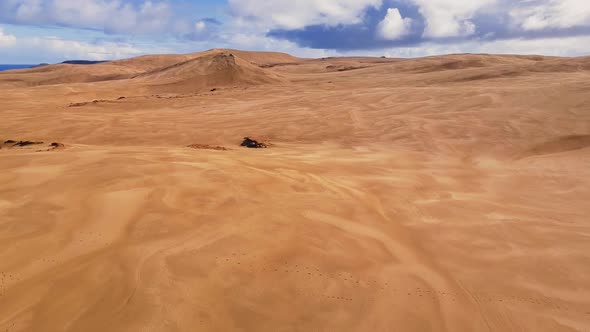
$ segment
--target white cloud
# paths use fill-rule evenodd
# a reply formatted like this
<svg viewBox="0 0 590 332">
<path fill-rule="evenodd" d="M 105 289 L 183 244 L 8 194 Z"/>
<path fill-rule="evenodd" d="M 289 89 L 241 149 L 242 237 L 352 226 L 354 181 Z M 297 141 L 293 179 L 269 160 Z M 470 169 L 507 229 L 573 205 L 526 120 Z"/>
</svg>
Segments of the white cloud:
<svg viewBox="0 0 590 332">
<path fill-rule="evenodd" d="M 445 37 L 469 36 L 475 32 L 476 28 L 475 24 L 471 20 L 475 14 L 498 3 L 498 0 L 412 0 L 419 8 L 420 13 L 424 16 L 426 23 L 424 37 L 438 38 Z"/>
<path fill-rule="evenodd" d="M 542 3 L 536 2 L 526 3 L 521 7 L 517 7 L 510 12 L 511 18 L 522 28 L 529 31 L 540 30 L 551 28 L 569 28 L 577 26 L 590 26 L 590 1 L 586 0 L 547 0 Z"/>
<path fill-rule="evenodd" d="M 149 50 L 141 49 L 127 43 L 104 42 L 96 43 L 91 43 L 80 41 L 63 39 L 56 37 L 19 37 L 18 39 L 14 36 L 4 34 L 0 28 L 0 45 L 2 48 L 1 62 L 10 63 L 24 63 L 57 62 L 65 60 L 79 59 L 90 60 L 106 60 L 126 58 L 148 53 L 150 53 Z"/>
<path fill-rule="evenodd" d="M 373 7 L 377 8 L 381 6 L 383 0 L 229 0 L 230 7 L 234 15 L 240 18 L 253 19 L 266 25 L 267 28 L 299 29 L 310 25 L 323 24 L 331 26 L 342 24 L 352 24 L 360 22 L 367 8 Z"/>
<path fill-rule="evenodd" d="M 310 25 L 322 24 L 330 26 L 355 24 L 361 22 L 368 8 L 380 8 L 383 3 L 382 0 L 279 0 L 272 1 L 264 0 L 228 0 L 234 16 L 240 19 L 253 19 L 267 29 L 300 29 Z M 476 14 L 480 13 L 498 4 L 501 0 L 404 0 L 417 6 L 419 11 L 425 20 L 424 38 L 437 38 L 467 36 L 473 35 L 476 30 L 476 25 L 472 20 Z M 401 18 L 401 13 L 395 8 L 388 10 L 387 16 L 379 26 L 377 34 L 380 38 L 391 40 L 397 39 L 407 33 L 410 24 L 408 20 Z"/>
<path fill-rule="evenodd" d="M 578 37 L 553 38 L 533 39 L 522 39 L 518 38 L 492 41 L 468 41 L 450 44 L 424 43 L 418 46 L 412 47 L 402 47 L 378 51 L 373 54 L 377 55 L 384 54 L 389 57 L 416 57 L 460 53 L 477 53 L 500 54 L 529 54 L 553 56 L 581 56 L 590 54 L 587 45 L 590 45 L 590 36 L 582 36 Z"/>
<path fill-rule="evenodd" d="M 3 30 L 1 26 L 0 29 L 0 46 L 5 47 L 9 47 L 15 45 L 17 40 L 15 36 L 8 34 L 6 34 Z"/>
<path fill-rule="evenodd" d="M 516 54 L 534 54 L 558 56 L 580 56 L 590 54 L 587 45 L 590 45 L 590 36 L 573 36 L 571 37 L 532 39 L 516 39 L 498 40 L 482 44 L 477 47 L 477 51 L 481 53 Z"/>
<path fill-rule="evenodd" d="M 269 31 L 276 29 L 299 29 L 312 25 L 325 25 L 332 27 L 368 22 L 366 26 L 346 27 L 352 29 L 371 29 L 375 11 L 367 12 L 371 9 L 384 9 L 381 5 L 392 3 L 381 0 L 227 0 L 234 19 L 223 24 L 211 19 L 201 19 L 193 13 L 181 12 L 178 1 L 165 0 L 0 0 L 0 22 L 17 23 L 16 30 L 11 27 L 11 35 L 0 30 L 0 57 L 7 59 L 19 59 L 19 54 L 26 54 L 32 59 L 65 59 L 78 58 L 96 60 L 127 57 L 147 53 L 188 52 L 217 47 L 283 51 L 301 56 L 319 57 L 353 53 L 297 46 L 296 42 L 269 36 Z M 561 29 L 590 25 L 590 0 L 394 0 L 400 8 L 389 8 L 376 30 L 365 30 L 363 36 L 374 36 L 373 45 L 382 45 L 384 40 L 395 41 L 390 44 L 401 44 L 406 37 L 424 21 L 423 42 L 415 46 L 372 51 L 354 51 L 358 54 L 418 56 L 432 54 L 471 52 L 506 53 L 533 53 L 559 55 L 588 54 L 589 37 L 544 38 L 531 40 L 514 38 L 496 41 L 491 39 L 522 35 L 522 30 L 537 31 L 536 36 L 542 36 L 544 30 Z M 96 29 L 109 33 L 134 35 L 143 33 L 144 37 L 134 38 L 132 43 L 83 42 L 68 39 L 91 40 L 100 37 Z M 28 26 L 56 25 L 74 28 L 64 33 L 51 30 L 64 38 L 35 38 L 29 36 L 45 34 L 42 28 L 36 28 L 38 33 L 27 32 Z M 478 29 L 479 15 L 497 15 L 496 25 L 503 25 L 497 31 L 488 20 L 485 30 Z M 421 15 L 409 17 L 414 11 L 405 12 L 406 5 L 415 6 Z M 161 34 L 170 34 L 183 37 L 182 42 L 174 38 L 162 38 Z M 299 40 L 300 45 L 319 45 L 314 43 Z M 171 43 L 165 50 L 158 46 L 165 42 Z M 93 31 L 80 33 L 79 28 L 89 28 Z M 87 38 L 77 36 L 88 33 Z M 487 33 L 488 38 L 478 38 Z M 316 38 L 306 33 L 306 38 Z M 448 37 L 458 37 L 448 40 L 443 39 Z"/>
<path fill-rule="evenodd" d="M 207 24 L 203 21 L 197 21 L 195 24 L 195 31 L 200 33 L 201 32 L 205 31 L 207 28 Z"/>
<path fill-rule="evenodd" d="M 505 25 L 507 30 L 514 28 L 528 30 L 560 29 L 578 26 L 590 26 L 590 0 L 397 0 L 397 2 L 415 5 L 422 17 L 411 17 L 415 21 L 424 19 L 423 38 L 428 39 L 459 37 L 464 38 L 477 35 L 478 15 L 498 16 L 497 24 Z M 313 25 L 324 25 L 331 26 L 356 24 L 362 21 L 369 8 L 381 8 L 383 0 L 228 0 L 231 10 L 237 22 L 255 22 L 261 31 L 280 29 L 294 30 Z M 377 30 L 377 37 L 388 40 L 396 40 L 407 33 L 409 22 L 404 18 L 400 18 L 403 11 L 399 14 L 389 11 Z"/>
<path fill-rule="evenodd" d="M 322 49 L 313 49 L 299 46 L 295 43 L 287 40 L 278 39 L 266 36 L 253 31 L 249 32 L 244 31 L 242 32 L 236 31 L 232 33 L 225 33 L 220 36 L 220 42 L 215 46 L 219 48 L 232 48 L 257 51 L 267 51 L 288 53 L 293 55 L 303 57 L 318 58 L 328 56 L 328 54 L 332 54 L 330 51 Z"/>
<path fill-rule="evenodd" d="M 101 29 L 108 33 L 139 34 L 167 33 L 176 34 L 191 33 L 192 26 L 189 21 L 176 15 L 168 2 L 146 0 L 137 3 L 129 1 L 115 0 L 0 0 L 0 19 L 13 23 L 36 25 L 56 25 L 80 28 Z"/>
<path fill-rule="evenodd" d="M 41 14 L 43 10 L 42 5 L 42 0 L 24 0 L 17 4 L 16 14 L 16 18 L 22 20 L 33 20 L 37 18 Z"/>
<path fill-rule="evenodd" d="M 21 46 L 26 48 L 43 50 L 52 54 L 57 55 L 65 59 L 103 60 L 107 60 L 125 58 L 135 56 L 143 53 L 141 50 L 131 45 L 123 43 L 115 43 L 109 42 L 94 44 L 79 41 L 65 40 L 57 38 L 40 38 L 36 37 L 31 39 L 27 39 L 22 42 Z"/>
<path fill-rule="evenodd" d="M 388 40 L 396 40 L 406 35 L 410 32 L 411 25 L 413 20 L 409 18 L 402 18 L 400 11 L 396 8 L 389 8 L 385 17 L 379 24 L 377 30 L 378 37 Z"/>
</svg>

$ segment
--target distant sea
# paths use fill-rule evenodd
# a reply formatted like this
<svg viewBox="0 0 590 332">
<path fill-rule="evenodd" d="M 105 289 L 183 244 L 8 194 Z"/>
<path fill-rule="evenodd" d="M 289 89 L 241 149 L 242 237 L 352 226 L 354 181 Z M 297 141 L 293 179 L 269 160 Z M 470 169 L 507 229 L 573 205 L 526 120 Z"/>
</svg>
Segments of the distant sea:
<svg viewBox="0 0 590 332">
<path fill-rule="evenodd" d="M 31 65 L 13 64 L 0 64 L 0 71 L 10 70 L 17 69 L 24 69 L 32 67 L 36 65 Z"/>
</svg>

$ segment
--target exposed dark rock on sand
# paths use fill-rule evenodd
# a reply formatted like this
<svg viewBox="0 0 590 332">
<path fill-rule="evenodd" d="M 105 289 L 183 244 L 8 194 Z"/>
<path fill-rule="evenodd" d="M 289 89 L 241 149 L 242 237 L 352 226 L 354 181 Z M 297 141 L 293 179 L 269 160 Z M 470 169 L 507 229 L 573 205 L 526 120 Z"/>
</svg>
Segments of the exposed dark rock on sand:
<svg viewBox="0 0 590 332">
<path fill-rule="evenodd" d="M 50 144 L 48 151 L 54 150 L 56 149 L 60 149 L 65 147 L 65 145 L 61 143 L 55 142 L 54 142 Z"/>
<path fill-rule="evenodd" d="M 267 144 L 260 142 L 259 142 L 248 137 L 245 137 L 243 142 L 242 142 L 241 146 L 249 148 L 267 148 L 268 146 Z"/>
</svg>

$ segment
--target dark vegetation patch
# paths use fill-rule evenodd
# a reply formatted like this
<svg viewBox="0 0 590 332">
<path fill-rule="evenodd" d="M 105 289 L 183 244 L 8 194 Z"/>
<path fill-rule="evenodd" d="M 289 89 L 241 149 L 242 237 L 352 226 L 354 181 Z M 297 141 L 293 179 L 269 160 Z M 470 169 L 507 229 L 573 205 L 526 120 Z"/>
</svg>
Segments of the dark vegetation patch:
<svg viewBox="0 0 590 332">
<path fill-rule="evenodd" d="M 86 102 L 74 103 L 69 104 L 69 107 L 79 107 L 84 106 L 90 104 L 94 104 L 106 102 L 112 102 L 109 100 L 94 100 L 90 102 Z"/>
<path fill-rule="evenodd" d="M 83 65 L 91 65 L 109 62 L 110 61 L 100 61 L 82 60 L 66 60 L 68 61 L 64 61 L 60 64 L 64 64 Z"/>
<path fill-rule="evenodd" d="M 187 146 L 189 148 L 201 150 L 210 150 L 223 151 L 227 151 L 228 149 L 224 147 L 220 146 L 216 146 L 205 144 L 192 144 Z"/>
<path fill-rule="evenodd" d="M 301 63 L 294 63 L 290 62 L 288 63 L 278 63 L 262 64 L 258 64 L 252 63 L 255 65 L 256 65 L 261 68 L 271 68 L 275 67 L 292 66 L 297 66 L 303 64 Z"/>
<path fill-rule="evenodd" d="M 366 68 L 365 66 L 354 66 L 328 65 L 330 66 L 326 66 L 326 70 L 330 72 L 336 72 L 334 71 L 341 72 L 348 71 Z"/>
<path fill-rule="evenodd" d="M 43 144 L 43 142 L 41 141 L 19 141 L 13 144 L 15 145 L 12 146 L 26 147 L 24 146 L 36 145 Z"/>
<path fill-rule="evenodd" d="M 79 107 L 91 104 L 106 103 L 112 103 L 126 99 L 128 97 L 121 96 L 114 100 L 99 99 L 86 102 L 71 103 L 67 106 L 70 107 Z"/>
<path fill-rule="evenodd" d="M 11 149 L 14 148 L 23 148 L 38 145 L 45 144 L 41 141 L 18 140 L 18 141 L 10 139 L 3 141 L 0 145 L 0 149 L 5 148 Z M 46 150 L 37 150 L 37 152 L 48 151 L 65 148 L 64 144 L 56 142 L 51 142 Z"/>
</svg>

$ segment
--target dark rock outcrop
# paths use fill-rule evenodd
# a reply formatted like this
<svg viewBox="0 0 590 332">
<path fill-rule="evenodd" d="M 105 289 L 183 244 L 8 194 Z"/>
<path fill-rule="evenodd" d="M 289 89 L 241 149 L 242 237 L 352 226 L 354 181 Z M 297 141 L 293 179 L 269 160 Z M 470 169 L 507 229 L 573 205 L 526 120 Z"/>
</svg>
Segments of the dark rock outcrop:
<svg viewBox="0 0 590 332">
<path fill-rule="evenodd" d="M 268 147 L 267 144 L 260 142 L 259 142 L 248 137 L 245 137 L 243 142 L 242 142 L 241 146 L 249 148 L 266 148 Z"/>
<path fill-rule="evenodd" d="M 61 143 L 56 142 L 52 142 L 47 150 L 48 151 L 56 150 L 57 149 L 61 149 L 65 148 L 65 145 Z"/>
</svg>

